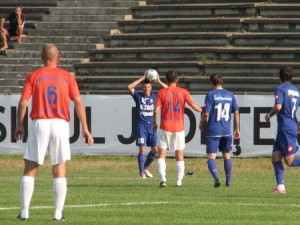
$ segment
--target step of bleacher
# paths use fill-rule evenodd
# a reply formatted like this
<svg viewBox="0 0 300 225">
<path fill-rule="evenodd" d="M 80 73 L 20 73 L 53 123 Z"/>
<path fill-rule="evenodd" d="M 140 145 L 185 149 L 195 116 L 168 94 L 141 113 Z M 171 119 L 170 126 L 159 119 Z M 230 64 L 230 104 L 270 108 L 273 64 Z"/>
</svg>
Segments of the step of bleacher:
<svg viewBox="0 0 300 225">
<path fill-rule="evenodd" d="M 93 36 L 89 37 L 81 36 L 27 36 L 23 39 L 23 43 L 38 44 L 52 43 L 59 44 L 67 43 L 72 44 L 70 43 L 77 44 L 96 44 L 103 43 L 105 39 L 100 36 L 98 37 Z"/>
<path fill-rule="evenodd" d="M 188 46 L 224 46 L 230 44 L 229 40 L 231 35 L 223 32 L 212 32 L 208 33 L 194 32 L 188 32 L 190 33 L 184 32 L 179 33 L 173 32 L 175 33 L 136 33 L 118 34 L 114 34 L 110 35 L 105 38 L 105 46 L 114 48 L 119 47 L 155 47 Z"/>
<path fill-rule="evenodd" d="M 199 4 L 204 3 L 208 4 L 213 3 L 260 3 L 267 4 L 282 3 L 291 3 L 291 4 L 295 3 L 299 3 L 299 0 L 270 0 L 269 3 L 268 2 L 267 0 L 146 0 L 147 2 L 147 4 L 153 4 L 157 5 L 162 4 Z"/>
<path fill-rule="evenodd" d="M 30 30 L 29 33 L 30 36 L 88 36 L 86 37 L 93 36 L 102 36 L 107 35 L 109 34 L 111 30 L 109 29 L 90 29 L 86 28 L 88 29 L 42 29 Z"/>
<path fill-rule="evenodd" d="M 276 18 L 282 17 L 286 18 L 293 17 L 299 17 L 300 13 L 300 4 L 260 4 L 262 5 L 257 5 L 257 8 L 259 12 L 259 15 L 263 17 L 278 17 Z"/>
<path fill-rule="evenodd" d="M 36 22 L 36 28 L 39 29 L 65 29 L 63 30 L 70 29 L 80 29 L 84 30 L 88 28 L 87 27 L 90 29 L 115 29 L 117 28 L 117 24 L 114 22 L 94 22 L 86 21 L 88 22 L 83 21 L 79 22 L 78 21 L 74 22 L 69 21 L 63 22 L 56 22 L 50 21 L 52 22 Z"/>
<path fill-rule="evenodd" d="M 0 7 L 14 7 L 19 5 L 23 7 L 30 7 L 35 6 L 39 7 L 44 6 L 42 7 L 51 6 L 57 6 L 57 2 L 61 0 L 46 0 L 48 1 L 42 0 L 10 0 L 8 1 L 1 1 L 0 3 Z"/>
<path fill-rule="evenodd" d="M 50 8 L 48 7 L 23 7 L 22 10 L 26 21 L 38 21 L 42 20 L 43 16 L 49 14 L 50 12 Z M 1 4 L 0 6 L 0 18 L 4 17 L 5 16 L 14 11 L 14 7 L 1 7 Z"/>
<path fill-rule="evenodd" d="M 187 75 L 190 74 L 202 74 L 203 72 L 199 66 L 199 63 L 194 61 L 183 62 L 179 61 L 169 61 L 165 62 L 95 62 L 76 64 L 74 66 L 76 73 L 76 77 L 85 76 L 99 76 L 103 75 L 118 76 L 139 75 L 144 74 L 145 71 L 150 68 L 156 69 L 160 73 L 164 74 L 171 69 L 176 69 L 180 75 L 183 73 Z"/>
<path fill-rule="evenodd" d="M 246 19 L 242 22 L 247 26 L 247 31 L 250 32 L 299 32 L 300 30 L 300 18 L 283 18 L 285 19 L 279 18 L 249 18 L 251 19 Z"/>
<path fill-rule="evenodd" d="M 43 65 L 43 62 L 41 58 L 4 58 L 0 60 L 0 67 L 4 64 L 28 64 L 39 65 L 39 66 Z M 81 63 L 82 60 L 79 58 L 61 58 L 59 61 L 59 65 L 62 64 L 62 65 L 71 64 L 76 64 Z"/>
<path fill-rule="evenodd" d="M 104 0 L 100 1 L 96 0 L 89 0 L 81 1 L 73 0 L 70 0 L 66 1 L 58 1 L 58 7 L 130 7 L 134 6 L 139 5 L 139 1 L 110 1 Z"/>
<path fill-rule="evenodd" d="M 131 8 L 129 7 L 81 7 L 54 7 L 56 8 L 51 8 L 51 15 L 128 15 L 132 14 Z"/>
<path fill-rule="evenodd" d="M 58 44 L 58 42 L 56 45 L 60 51 L 87 51 L 90 49 L 94 49 L 96 48 L 96 44 L 84 43 L 62 43 Z M 17 50 L 24 51 L 28 50 L 29 51 L 41 51 L 43 47 L 44 43 L 26 43 L 22 44 L 18 44 L 14 46 L 14 48 L 17 52 Z"/>
<path fill-rule="evenodd" d="M 139 33 L 168 32 L 220 32 L 229 31 L 231 32 L 242 31 L 246 30 L 240 18 L 187 18 L 189 19 L 183 18 L 176 18 L 174 19 L 142 19 L 124 20 L 118 22 L 119 28 L 122 33 Z"/>
<path fill-rule="evenodd" d="M 283 46 L 288 47 L 298 47 L 300 42 L 300 32 L 290 33 L 252 33 L 226 32 L 176 32 L 172 33 L 139 33 L 117 34 L 113 34 L 105 37 L 105 46 L 114 48 L 121 47 L 119 48 L 144 47 L 181 47 L 215 46 L 224 46 L 231 45 L 235 46 L 252 47 L 262 46 L 277 47 Z"/>
<path fill-rule="evenodd" d="M 229 3 L 227 4 L 198 4 L 178 5 L 172 4 L 174 5 L 152 5 L 132 7 L 133 13 L 133 17 L 136 19 L 141 19 L 150 18 L 154 19 L 161 18 L 197 18 L 204 17 L 202 18 L 211 17 L 249 17 L 256 16 L 256 9 L 255 4 L 251 3 L 237 3 L 233 4 Z"/>
<path fill-rule="evenodd" d="M 23 51 L 17 50 L 19 51 L 12 50 L 8 50 L 6 51 L 7 57 L 12 58 L 18 58 L 22 57 L 27 58 L 40 58 L 41 56 L 41 49 L 38 51 L 28 51 L 30 50 Z M 89 55 L 87 51 L 60 51 L 60 57 L 63 58 L 80 58 L 84 59 L 89 57 Z"/>
<path fill-rule="evenodd" d="M 30 71 L 35 70 L 41 67 L 41 65 L 27 64 L 1 64 L 1 70 L 4 71 L 10 72 L 23 71 Z M 69 71 L 73 71 L 73 67 L 74 66 L 65 64 L 66 65 L 60 65 L 60 67 L 65 69 Z"/>
<path fill-rule="evenodd" d="M 120 20 L 122 20 L 126 17 L 123 15 L 68 15 L 52 16 L 51 15 L 44 17 L 43 21 L 44 20 L 46 22 L 65 22 L 69 21 L 74 22 L 83 22 L 81 21 L 88 22 L 114 22 L 112 21 L 116 22 Z"/>
<path fill-rule="evenodd" d="M 220 72 L 225 76 L 248 77 L 252 77 L 257 76 L 269 78 L 272 77 L 278 77 L 279 69 L 283 66 L 288 65 L 292 67 L 294 74 L 300 74 L 300 63 L 296 62 L 287 62 L 283 61 L 279 62 L 263 62 L 265 61 L 257 62 L 251 62 L 250 60 L 247 62 L 232 61 L 230 62 L 204 62 L 199 64 L 203 69 L 203 74 L 212 74 Z M 267 83 L 264 85 L 268 85 Z"/>
<path fill-rule="evenodd" d="M 167 47 L 133 48 L 109 48 L 90 50 L 90 60 L 93 62 L 116 62 L 120 61 L 124 62 L 137 61 L 159 61 L 157 60 L 166 61 L 197 61 L 195 60 L 204 61 L 210 60 L 231 61 L 250 61 L 248 60 L 257 61 L 270 61 L 274 62 L 287 61 L 291 62 L 294 61 L 299 61 L 300 57 L 300 48 L 288 48 L 250 47 L 236 47 L 229 46 L 225 47 Z"/>
</svg>

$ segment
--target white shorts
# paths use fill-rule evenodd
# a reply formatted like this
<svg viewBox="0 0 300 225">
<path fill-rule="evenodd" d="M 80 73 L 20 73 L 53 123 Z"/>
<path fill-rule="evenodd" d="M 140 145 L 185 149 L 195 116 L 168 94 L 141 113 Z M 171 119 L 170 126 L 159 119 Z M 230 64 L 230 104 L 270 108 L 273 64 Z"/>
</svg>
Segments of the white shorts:
<svg viewBox="0 0 300 225">
<path fill-rule="evenodd" d="M 36 162 L 40 165 L 42 165 L 44 161 L 45 156 L 48 150 L 50 156 L 52 165 L 63 163 L 71 158 L 70 150 L 69 133 L 69 123 L 62 119 L 34 119 L 30 126 L 28 138 L 24 155 L 24 159 Z"/>
<path fill-rule="evenodd" d="M 174 150 L 184 150 L 185 146 L 185 134 L 184 130 L 180 132 L 170 132 L 159 129 L 158 132 L 158 139 L 157 146 L 161 149 Z"/>
</svg>

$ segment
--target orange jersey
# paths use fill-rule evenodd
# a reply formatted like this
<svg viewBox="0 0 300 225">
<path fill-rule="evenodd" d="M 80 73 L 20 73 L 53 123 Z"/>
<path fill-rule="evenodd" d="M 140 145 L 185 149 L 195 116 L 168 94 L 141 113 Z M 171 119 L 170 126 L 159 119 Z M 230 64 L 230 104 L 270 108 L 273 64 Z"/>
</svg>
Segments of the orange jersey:
<svg viewBox="0 0 300 225">
<path fill-rule="evenodd" d="M 32 109 L 30 115 L 31 119 L 42 119 L 59 118 L 68 121 L 70 120 L 69 105 L 69 101 L 80 95 L 77 83 L 74 76 L 68 72 L 62 69 L 58 68 L 50 68 L 44 67 L 30 73 L 26 78 L 26 79 L 22 94 L 21 99 L 29 100 L 32 95 Z"/>
<path fill-rule="evenodd" d="M 185 89 L 178 87 L 169 87 L 159 90 L 157 97 L 157 101 L 156 106 L 161 107 L 161 117 L 160 128 L 166 131 L 171 132 L 179 132 L 184 130 L 184 111 L 186 101 L 189 105 L 193 105 L 194 103 L 188 91 Z"/>
</svg>

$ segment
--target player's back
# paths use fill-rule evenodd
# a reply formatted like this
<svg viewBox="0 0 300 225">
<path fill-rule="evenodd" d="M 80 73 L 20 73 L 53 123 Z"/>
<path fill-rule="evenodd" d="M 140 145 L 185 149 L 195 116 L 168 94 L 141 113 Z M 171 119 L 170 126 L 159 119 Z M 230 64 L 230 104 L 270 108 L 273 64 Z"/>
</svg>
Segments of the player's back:
<svg viewBox="0 0 300 225">
<path fill-rule="evenodd" d="M 232 92 L 225 89 L 216 89 L 211 91 L 206 95 L 205 102 L 205 109 L 204 111 L 209 113 L 209 115 L 206 132 L 206 136 L 215 136 L 213 137 L 222 136 L 227 136 L 231 135 L 231 117 L 232 112 L 238 111 L 238 106 L 235 97 Z"/>
<path fill-rule="evenodd" d="M 26 99 L 29 99 L 32 95 L 32 110 L 30 114 L 31 118 L 40 118 L 44 119 L 49 118 L 59 118 L 64 119 L 68 121 L 70 120 L 69 111 L 69 99 L 72 99 L 80 95 L 78 89 L 76 81 L 73 75 L 66 71 L 62 69 L 58 68 L 53 68 L 43 67 L 39 69 L 32 72 L 27 76 L 22 96 Z"/>
<path fill-rule="evenodd" d="M 280 86 L 275 89 L 275 104 L 280 104 L 283 106 L 278 114 L 277 113 L 278 130 L 297 130 L 296 114 L 298 107 L 300 103 L 299 89 L 295 86 L 289 82 L 287 82 L 280 85 Z"/>
<path fill-rule="evenodd" d="M 161 110 L 161 119 L 160 128 L 166 131 L 173 132 L 178 132 L 184 130 L 184 114 L 185 102 L 187 102 L 191 105 L 193 103 L 190 96 L 189 92 L 185 89 L 178 87 L 169 87 L 167 88 L 161 89 L 158 93 L 157 104 L 162 107 Z"/>
</svg>

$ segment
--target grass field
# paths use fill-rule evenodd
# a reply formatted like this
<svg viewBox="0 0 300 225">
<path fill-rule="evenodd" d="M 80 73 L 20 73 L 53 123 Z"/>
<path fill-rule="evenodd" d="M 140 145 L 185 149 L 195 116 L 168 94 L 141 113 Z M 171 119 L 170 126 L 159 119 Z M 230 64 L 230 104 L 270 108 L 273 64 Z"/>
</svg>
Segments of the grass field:
<svg viewBox="0 0 300 225">
<path fill-rule="evenodd" d="M 118 225 L 175 224 L 233 225 L 254 225 L 259 224 L 263 225 L 300 224 L 300 182 L 299 169 L 286 167 L 286 187 L 289 192 L 285 195 L 278 195 L 269 193 L 275 182 L 272 166 L 269 158 L 239 158 L 233 159 L 233 185 L 229 188 L 224 186 L 224 176 L 222 159 L 218 160 L 219 168 L 221 176 L 222 186 L 217 189 L 213 188 L 213 182 L 206 166 L 206 159 L 186 159 L 186 170 L 193 171 L 194 175 L 185 177 L 181 188 L 175 187 L 175 159 L 167 159 L 168 186 L 164 189 L 158 187 L 159 181 L 154 164 L 151 168 L 155 177 L 151 179 L 142 180 L 137 178 L 137 167 L 135 157 L 97 157 L 75 156 L 68 164 L 68 193 L 64 213 L 66 220 L 64 224 L 114 224 Z M 14 156 L 0 155 L 1 186 L 0 193 L 0 224 L 7 225 L 24 223 L 15 219 L 19 212 L 19 182 L 22 174 L 23 162 L 22 157 Z M 30 218 L 25 224 L 52 225 L 53 207 L 51 170 L 48 159 L 45 165 L 39 169 L 39 173 L 36 179 L 35 192 L 31 205 Z"/>
</svg>

